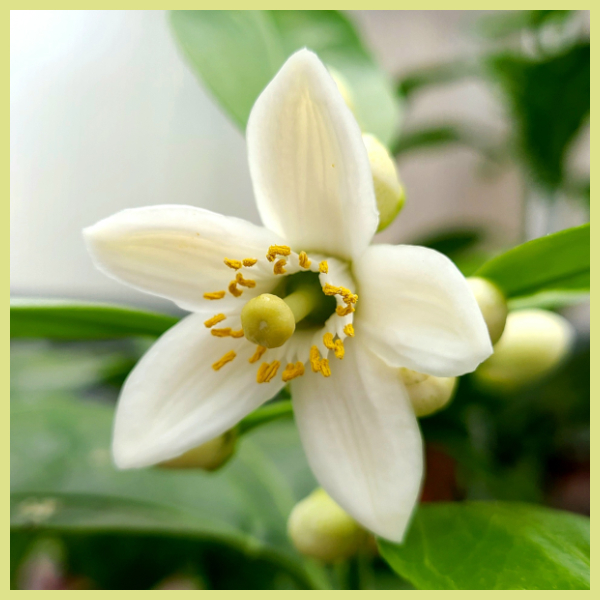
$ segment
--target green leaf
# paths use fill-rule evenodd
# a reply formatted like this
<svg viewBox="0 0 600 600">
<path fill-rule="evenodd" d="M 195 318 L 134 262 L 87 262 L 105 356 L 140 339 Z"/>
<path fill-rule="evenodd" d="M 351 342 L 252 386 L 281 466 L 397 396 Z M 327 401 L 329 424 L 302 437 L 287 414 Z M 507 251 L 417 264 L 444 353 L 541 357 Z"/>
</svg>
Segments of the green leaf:
<svg viewBox="0 0 600 600">
<path fill-rule="evenodd" d="M 11 521 L 14 530 L 74 534 L 99 535 L 111 532 L 125 535 L 148 534 L 191 538 L 230 547 L 249 556 L 265 559 L 289 573 L 304 586 L 315 588 L 328 586 L 324 572 L 298 554 L 287 539 L 286 522 L 292 507 L 317 486 L 306 461 L 292 420 L 282 419 L 250 432 L 240 440 L 237 455 L 216 473 L 158 468 L 123 471 L 116 471 L 110 456 L 113 407 L 63 396 L 29 397 L 16 394 L 11 401 L 11 489 L 14 499 Z"/>
<path fill-rule="evenodd" d="M 439 503 L 423 505 L 418 509 L 405 541 L 399 545 L 382 540 L 377 541 L 383 557 L 397 573 L 420 589 L 589 589 L 590 575 L 590 552 L 589 519 L 578 515 L 527 504 L 494 502 L 470 502 L 466 503 Z"/>
<path fill-rule="evenodd" d="M 171 11 L 171 22 L 175 36 L 192 67 L 237 125 L 244 130 L 254 102 L 288 57 L 297 50 L 306 47 L 316 52 L 324 63 L 338 71 L 348 83 L 352 93 L 357 119 L 364 131 L 375 134 L 384 144 L 388 145 L 398 126 L 398 107 L 391 81 L 377 65 L 364 47 L 353 25 L 338 11 L 287 11 Z"/>
<path fill-rule="evenodd" d="M 414 241 L 414 245 L 424 246 L 435 250 L 452 258 L 456 255 L 471 250 L 476 246 L 481 243 L 485 236 L 484 232 L 480 229 L 475 228 L 463 227 L 458 228 L 454 228 L 438 231 L 425 236 Z"/>
<path fill-rule="evenodd" d="M 45 338 L 57 340 L 79 340 L 120 338 L 131 336 L 159 336 L 179 321 L 178 317 L 107 304 L 45 300 L 11 299 L 10 321 L 11 327 L 11 338 Z"/>
<path fill-rule="evenodd" d="M 293 416 L 292 400 L 284 400 L 271 403 L 254 411 L 242 420 L 239 424 L 238 429 L 240 434 L 244 434 L 253 429 L 280 418 L 289 417 Z"/>
<path fill-rule="evenodd" d="M 494 14 L 481 20 L 478 28 L 482 34 L 491 38 L 501 38 L 520 33 L 523 29 L 536 30 L 550 23 L 563 24 L 575 11 L 569 10 L 514 10 Z"/>
<path fill-rule="evenodd" d="M 590 284 L 590 223 L 568 229 L 527 242 L 510 250 L 505 253 L 490 260 L 477 270 L 476 275 L 493 281 L 509 299 L 552 291 L 589 292 Z"/>
<path fill-rule="evenodd" d="M 397 84 L 397 93 L 401 96 L 408 98 L 413 94 L 426 88 L 455 82 L 466 77 L 480 75 L 480 66 L 475 62 L 467 61 L 460 59 L 444 63 L 428 66 L 411 72 L 404 76 Z"/>
</svg>

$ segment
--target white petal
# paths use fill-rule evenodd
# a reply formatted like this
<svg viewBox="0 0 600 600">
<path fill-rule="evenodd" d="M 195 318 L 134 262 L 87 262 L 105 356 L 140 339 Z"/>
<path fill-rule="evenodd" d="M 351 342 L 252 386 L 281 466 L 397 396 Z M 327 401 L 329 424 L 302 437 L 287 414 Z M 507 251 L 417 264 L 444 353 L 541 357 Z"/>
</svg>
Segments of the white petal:
<svg viewBox="0 0 600 600">
<path fill-rule="evenodd" d="M 369 243 L 377 228 L 378 216 L 369 161 L 359 127 L 345 103 L 328 71 L 315 54 L 307 50 L 301 50 L 291 56 L 257 100 L 250 115 L 247 128 L 248 156 L 257 204 L 265 226 L 281 235 L 297 250 L 320 252 L 348 259 L 358 256 Z"/>
<path fill-rule="evenodd" d="M 84 237 L 97 267 L 111 277 L 144 291 L 173 300 L 186 310 L 218 309 L 218 313 L 239 302 L 227 292 L 226 300 L 208 301 L 203 298 L 203 293 L 225 290 L 237 273 L 223 263 L 225 258 L 235 259 L 254 258 L 261 259 L 255 266 L 242 269 L 243 275 L 256 281 L 258 286 L 251 290 L 245 289 L 241 299 L 245 301 L 253 296 L 270 290 L 276 282 L 271 265 L 265 258 L 269 245 L 282 243 L 281 238 L 265 229 L 240 219 L 224 216 L 204 209 L 186 206 L 166 205 L 125 210 L 115 214 L 84 230 Z"/>
<path fill-rule="evenodd" d="M 485 322 L 473 294 L 464 277 L 453 263 L 445 256 L 433 250 L 416 246 L 375 245 L 370 247 L 354 265 L 354 273 L 360 291 L 355 321 L 356 336 L 364 336 L 371 349 L 392 366 L 405 367 L 423 373 L 445 377 L 458 376 L 472 371 L 493 352 Z"/>
<path fill-rule="evenodd" d="M 347 344 L 345 358 L 332 364 L 332 375 L 328 378 L 309 372 L 291 382 L 295 416 L 309 463 L 320 484 L 341 507 L 366 528 L 389 540 L 401 541 L 419 494 L 423 468 L 422 443 L 417 421 L 405 389 L 397 373 L 355 340 Z"/>
<path fill-rule="evenodd" d="M 116 464 L 121 468 L 143 467 L 172 458 L 221 434 L 233 426 L 247 414 L 275 395 L 284 384 L 277 376 L 270 383 L 256 384 L 256 373 L 260 362 L 253 364 L 248 362 L 256 347 L 243 338 L 239 339 L 214 337 L 203 323 L 208 315 L 199 313 L 189 316 L 167 332 L 156 342 L 136 366 L 123 386 L 116 413 L 113 440 L 113 454 Z M 236 358 L 216 372 L 211 366 L 230 350 L 236 351 Z"/>
</svg>

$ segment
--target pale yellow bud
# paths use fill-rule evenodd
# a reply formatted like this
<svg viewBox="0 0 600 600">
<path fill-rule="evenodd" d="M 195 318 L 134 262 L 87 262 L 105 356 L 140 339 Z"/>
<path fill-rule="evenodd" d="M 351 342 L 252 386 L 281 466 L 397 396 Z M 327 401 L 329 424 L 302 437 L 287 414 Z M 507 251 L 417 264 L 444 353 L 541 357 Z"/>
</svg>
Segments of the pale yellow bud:
<svg viewBox="0 0 600 600">
<path fill-rule="evenodd" d="M 231 457 L 234 453 L 238 436 L 236 430 L 230 430 L 225 433 L 177 457 L 159 464 L 159 466 L 167 468 L 180 469 L 201 469 L 209 471 L 213 471 L 224 465 Z"/>
<path fill-rule="evenodd" d="M 402 208 L 405 201 L 405 192 L 399 178 L 395 163 L 384 145 L 374 136 L 364 133 L 362 137 L 368 153 L 372 174 L 377 205 L 379 212 L 379 222 L 378 231 L 381 231 L 391 224 Z"/>
<path fill-rule="evenodd" d="M 564 318 L 556 313 L 539 309 L 514 311 L 508 315 L 504 332 L 494 349 L 494 354 L 478 367 L 474 374 L 475 381 L 482 387 L 500 390 L 513 390 L 542 378 L 556 368 L 571 350 L 575 336 L 573 326 Z"/>
<path fill-rule="evenodd" d="M 355 106 L 350 86 L 346 78 L 338 71 L 332 67 L 328 67 L 329 72 L 334 80 L 341 95 L 344 101 L 350 110 L 354 113 L 355 111 Z"/>
<path fill-rule="evenodd" d="M 292 335 L 295 330 L 295 319 L 294 314 L 284 300 L 272 294 L 262 294 L 247 302 L 241 313 L 242 327 L 246 338 L 251 342 L 267 348 L 274 348 L 282 346 Z"/>
<path fill-rule="evenodd" d="M 402 368 L 399 370 L 401 378 L 405 385 L 414 410 L 417 417 L 423 417 L 431 414 L 439 410 L 449 403 L 452 398 L 456 385 L 457 377 L 438 377 L 419 373 L 406 368 Z"/>
<path fill-rule="evenodd" d="M 508 312 L 507 302 L 502 292 L 491 282 L 485 279 L 477 277 L 469 277 L 467 281 L 475 297 L 486 323 L 492 344 L 496 344 L 502 335 L 504 330 Z"/>
<path fill-rule="evenodd" d="M 351 557 L 357 552 L 366 539 L 367 533 L 351 517 L 330 498 L 324 490 L 319 488 L 295 506 L 288 519 L 288 534 L 294 545 L 301 554 L 319 559 L 328 562 L 333 562 Z"/>
</svg>

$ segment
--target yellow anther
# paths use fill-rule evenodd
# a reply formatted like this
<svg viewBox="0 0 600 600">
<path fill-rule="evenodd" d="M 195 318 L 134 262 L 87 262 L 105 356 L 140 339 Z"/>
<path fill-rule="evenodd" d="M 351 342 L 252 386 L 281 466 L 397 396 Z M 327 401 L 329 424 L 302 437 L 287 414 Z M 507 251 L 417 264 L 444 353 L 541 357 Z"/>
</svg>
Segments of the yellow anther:
<svg viewBox="0 0 600 600">
<path fill-rule="evenodd" d="M 227 337 L 231 336 L 231 331 L 232 331 L 230 327 L 226 327 L 228 328 L 215 328 L 211 329 L 211 334 L 216 337 Z"/>
<path fill-rule="evenodd" d="M 237 286 L 237 282 L 238 281 L 235 280 L 231 281 L 228 287 L 229 292 L 234 296 L 236 297 L 240 297 L 242 295 L 243 291 L 238 289 Z"/>
<path fill-rule="evenodd" d="M 323 288 L 322 288 L 325 295 L 332 296 L 343 293 L 342 292 L 342 288 L 334 286 L 328 283 L 327 282 Z"/>
<path fill-rule="evenodd" d="M 285 259 L 280 259 L 275 263 L 273 271 L 275 275 L 279 275 L 284 274 L 286 273 L 286 269 L 284 268 L 287 262 Z"/>
<path fill-rule="evenodd" d="M 277 245 L 273 245 L 269 247 L 268 252 L 266 256 L 269 262 L 273 262 L 278 255 L 283 256 L 289 256 L 291 252 L 290 247 L 281 245 L 281 246 Z"/>
<path fill-rule="evenodd" d="M 220 313 L 205 321 L 204 323 L 205 327 L 210 328 L 222 321 L 226 319 L 226 317 L 224 314 Z"/>
<path fill-rule="evenodd" d="M 327 261 L 321 261 L 319 265 L 319 272 L 327 274 L 328 272 L 328 265 Z"/>
<path fill-rule="evenodd" d="M 328 378 L 331 374 L 331 370 L 330 368 L 328 359 L 322 359 L 320 362 L 319 369 L 323 376 Z"/>
<path fill-rule="evenodd" d="M 276 375 L 280 365 L 280 361 L 274 360 L 271 364 L 267 363 L 263 363 L 259 368 L 257 374 L 257 383 L 261 383 L 270 382 Z"/>
<path fill-rule="evenodd" d="M 258 259 L 254 258 L 245 258 L 247 259 L 243 259 L 242 264 L 243 262 L 243 266 L 247 267 L 251 267 L 255 265 L 258 261 Z"/>
<path fill-rule="evenodd" d="M 299 255 L 299 261 L 300 267 L 301 267 L 306 269 L 310 267 L 311 263 L 311 262 L 306 252 L 302 251 Z"/>
<path fill-rule="evenodd" d="M 243 286 L 249 288 L 253 288 L 256 286 L 256 282 L 253 280 L 244 278 L 241 273 L 237 273 L 236 276 L 236 282 L 241 286 Z"/>
<path fill-rule="evenodd" d="M 346 325 L 343 330 L 346 335 L 350 337 L 354 337 L 355 334 L 353 326 L 350 322 L 349 324 Z"/>
<path fill-rule="evenodd" d="M 335 346 L 333 339 L 334 338 L 333 334 L 329 332 L 325 334 L 323 338 L 323 342 L 326 348 L 333 350 Z"/>
<path fill-rule="evenodd" d="M 233 351 L 228 351 L 225 355 L 212 365 L 212 368 L 216 371 L 220 370 L 224 365 L 234 360 L 237 354 Z"/>
<path fill-rule="evenodd" d="M 211 292 L 205 293 L 204 292 L 203 297 L 208 300 L 216 300 L 221 299 L 225 296 L 226 292 L 224 291 L 218 291 L 216 292 Z"/>
<path fill-rule="evenodd" d="M 238 260 L 233 259 L 225 258 L 224 263 L 229 267 L 235 270 L 237 270 L 241 268 L 242 264 L 242 262 Z"/>
<path fill-rule="evenodd" d="M 309 359 L 311 366 L 312 371 L 316 373 L 320 371 L 320 366 L 321 362 L 320 353 L 317 346 L 312 346 L 310 350 Z"/>
<path fill-rule="evenodd" d="M 254 363 L 258 361 L 263 355 L 267 350 L 267 348 L 262 346 L 258 345 L 256 350 L 252 357 L 249 358 L 248 362 L 250 363 Z"/>
<path fill-rule="evenodd" d="M 336 314 L 339 316 L 346 316 L 354 312 L 355 311 L 354 307 L 350 304 L 351 305 L 343 306 L 337 306 L 336 309 Z"/>
<path fill-rule="evenodd" d="M 336 358 L 341 359 L 340 360 L 344 358 L 345 350 L 343 342 L 341 339 L 335 340 L 334 353 L 336 357 Z"/>
<path fill-rule="evenodd" d="M 303 375 L 305 371 L 303 363 L 299 361 L 295 363 L 288 363 L 285 369 L 282 374 L 282 379 L 285 383 L 295 378 Z"/>
<path fill-rule="evenodd" d="M 356 303 L 358 299 L 358 295 L 356 294 L 349 293 L 343 295 L 343 299 L 344 301 L 347 305 L 356 304 Z"/>
<path fill-rule="evenodd" d="M 240 338 L 244 336 L 244 332 L 243 329 L 239 329 L 241 330 L 232 330 L 230 334 L 232 338 Z"/>
</svg>

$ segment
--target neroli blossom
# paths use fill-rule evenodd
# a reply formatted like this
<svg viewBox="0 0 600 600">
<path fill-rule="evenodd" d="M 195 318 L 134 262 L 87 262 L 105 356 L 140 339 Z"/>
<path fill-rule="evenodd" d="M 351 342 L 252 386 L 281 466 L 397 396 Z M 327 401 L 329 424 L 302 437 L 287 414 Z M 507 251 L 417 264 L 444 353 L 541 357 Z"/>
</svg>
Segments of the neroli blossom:
<svg viewBox="0 0 600 600">
<path fill-rule="evenodd" d="M 163 335 L 137 364 L 122 388 L 114 424 L 113 457 L 120 468 L 143 467 L 171 459 L 227 431 L 289 383 L 296 421 L 308 460 L 317 479 L 330 496 L 362 525 L 384 538 L 400 541 L 418 497 L 423 470 L 422 443 L 417 421 L 399 371 L 401 367 L 436 376 L 457 376 L 472 371 L 493 352 L 488 333 L 475 299 L 463 276 L 448 258 L 432 250 L 417 246 L 369 245 L 379 222 L 368 155 L 358 126 L 325 66 L 307 49 L 293 54 L 255 102 L 247 127 L 248 156 L 255 197 L 264 227 L 190 206 L 164 205 L 122 211 L 85 230 L 86 241 L 97 266 L 108 275 L 137 288 L 171 300 L 192 313 Z"/>
</svg>

